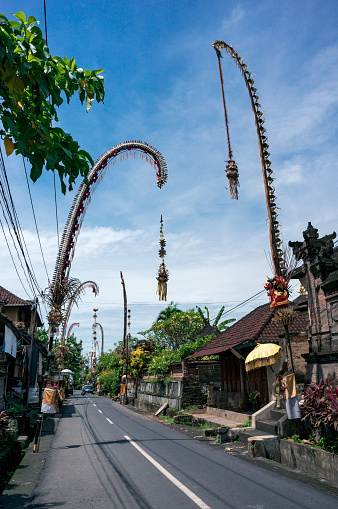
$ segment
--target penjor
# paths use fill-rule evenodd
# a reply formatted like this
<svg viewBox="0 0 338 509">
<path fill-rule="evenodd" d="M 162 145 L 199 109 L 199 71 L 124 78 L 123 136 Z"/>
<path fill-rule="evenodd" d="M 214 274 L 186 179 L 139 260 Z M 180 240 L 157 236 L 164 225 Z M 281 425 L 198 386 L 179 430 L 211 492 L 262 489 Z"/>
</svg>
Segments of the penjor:
<svg viewBox="0 0 338 509">
<path fill-rule="evenodd" d="M 160 227 L 160 238 L 159 245 L 160 243 L 159 255 L 162 260 L 159 268 L 157 272 L 157 276 L 156 278 L 158 282 L 157 292 L 160 301 L 167 301 L 167 282 L 169 278 L 169 273 L 166 268 L 164 260 L 166 254 L 165 245 L 166 247 L 166 242 L 163 235 L 163 220 L 161 214 Z"/>
</svg>

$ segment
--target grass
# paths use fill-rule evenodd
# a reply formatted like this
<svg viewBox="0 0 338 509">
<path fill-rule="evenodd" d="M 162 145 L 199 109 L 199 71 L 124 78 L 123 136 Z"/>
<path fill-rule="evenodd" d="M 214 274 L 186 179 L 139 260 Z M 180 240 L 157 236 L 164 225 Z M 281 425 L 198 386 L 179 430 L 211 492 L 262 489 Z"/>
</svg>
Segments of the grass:
<svg viewBox="0 0 338 509">
<path fill-rule="evenodd" d="M 236 428 L 240 428 L 251 427 L 252 423 L 251 419 L 246 419 L 248 420 L 245 420 L 243 424 L 240 424 L 236 425 Z"/>
<path fill-rule="evenodd" d="M 302 443 L 316 449 L 320 449 L 334 454 L 338 454 L 338 438 L 330 440 L 326 437 L 322 437 L 319 441 L 315 441 L 314 437 L 310 435 L 308 439 L 302 440 L 300 436 L 295 434 L 289 438 L 293 441 L 297 443 Z"/>
<path fill-rule="evenodd" d="M 174 422 L 173 418 L 168 416 L 161 415 L 159 416 L 158 417 L 163 420 L 167 423 L 173 424 Z"/>
</svg>

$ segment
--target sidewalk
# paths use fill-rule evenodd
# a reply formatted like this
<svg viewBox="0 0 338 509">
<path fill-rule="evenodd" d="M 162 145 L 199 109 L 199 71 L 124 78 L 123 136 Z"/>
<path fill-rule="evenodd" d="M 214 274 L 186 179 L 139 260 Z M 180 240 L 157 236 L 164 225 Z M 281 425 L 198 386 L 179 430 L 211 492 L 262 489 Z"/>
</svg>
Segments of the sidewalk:
<svg viewBox="0 0 338 509">
<path fill-rule="evenodd" d="M 30 444 L 25 455 L 10 481 L 0 497 L 0 508 L 12 509 L 25 508 L 29 506 L 33 493 L 38 482 L 45 463 L 48 452 L 50 450 L 54 436 L 60 420 L 66 402 L 62 408 L 60 414 L 55 416 L 48 416 L 48 419 L 43 422 L 39 451 L 38 453 L 33 453 L 34 441 Z"/>
<path fill-rule="evenodd" d="M 233 428 L 237 426 L 240 422 L 236 422 L 232 420 L 218 416 L 211 415 L 206 413 L 192 413 L 194 419 L 198 420 L 202 420 L 206 422 L 206 423 L 210 423 L 211 427 L 219 427 L 226 426 L 229 428 Z"/>
</svg>

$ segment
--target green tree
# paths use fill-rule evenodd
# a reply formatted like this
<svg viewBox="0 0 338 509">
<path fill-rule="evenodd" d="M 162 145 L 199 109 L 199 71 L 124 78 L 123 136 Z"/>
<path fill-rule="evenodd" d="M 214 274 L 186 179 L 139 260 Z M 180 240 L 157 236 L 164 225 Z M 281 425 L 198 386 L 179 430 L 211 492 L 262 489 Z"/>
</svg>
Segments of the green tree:
<svg viewBox="0 0 338 509">
<path fill-rule="evenodd" d="M 178 362 L 182 359 L 190 355 L 213 339 L 216 335 L 209 335 L 202 337 L 198 337 L 193 341 L 186 343 L 182 344 L 180 348 L 176 350 L 171 350 L 163 349 L 157 350 L 150 360 L 148 367 L 148 373 L 160 377 L 165 377 L 168 371 L 169 365 L 174 362 Z"/>
<path fill-rule="evenodd" d="M 177 308 L 177 304 L 172 301 L 171 301 L 167 307 L 160 312 L 156 320 L 158 322 L 166 320 L 171 317 L 174 313 L 182 312 L 181 310 Z"/>
<path fill-rule="evenodd" d="M 216 328 L 220 331 L 227 329 L 229 324 L 235 321 L 237 319 L 231 318 L 233 319 L 228 319 L 220 323 L 219 322 L 224 312 L 225 306 L 222 306 L 215 319 L 212 324 L 210 324 L 210 314 L 209 310 L 205 305 L 205 314 L 199 306 L 196 306 L 197 311 L 204 323 L 204 325 L 211 325 L 214 327 L 218 327 Z"/>
<path fill-rule="evenodd" d="M 20 11 L 15 14 L 16 20 L 9 21 L 4 15 L 0 13 L 0 117 L 2 124 L 0 133 L 4 138 L 5 149 L 8 156 L 14 152 L 28 159 L 31 165 L 31 178 L 34 182 L 41 176 L 43 169 L 57 171 L 60 179 L 62 192 L 66 193 L 66 185 L 63 179 L 67 179 L 70 191 L 75 180 L 79 175 L 86 176 L 93 162 L 91 156 L 85 151 L 80 149 L 79 144 L 67 133 L 59 127 L 53 127 L 52 123 L 58 123 L 57 109 L 63 102 L 63 95 L 68 102 L 77 91 L 81 102 L 86 102 L 88 112 L 93 101 L 102 102 L 105 94 L 103 78 L 100 74 L 102 70 L 89 70 L 78 67 L 74 58 L 69 59 L 56 56 L 52 57 L 36 20 L 33 16 L 26 17 L 24 13 Z"/>
<path fill-rule="evenodd" d="M 129 360 L 128 373 L 136 378 L 140 378 L 142 375 L 142 370 L 147 367 L 152 357 L 156 351 L 157 347 L 155 343 L 147 340 L 138 340 L 138 341 L 134 348 L 130 353 Z"/>
<path fill-rule="evenodd" d="M 66 345 L 69 347 L 71 354 L 66 359 L 64 363 L 64 367 L 70 369 L 73 373 L 73 383 L 75 388 L 80 388 L 82 383 L 83 360 L 82 353 L 83 348 L 82 347 L 82 340 L 77 340 L 73 333 L 66 341 Z"/>
<path fill-rule="evenodd" d="M 194 310 L 190 310 L 186 312 L 178 311 L 173 313 L 165 320 L 154 322 L 152 326 L 149 330 L 140 333 L 150 341 L 156 343 L 160 347 L 162 346 L 169 350 L 176 350 L 184 344 L 194 340 L 196 336 L 203 326 L 203 321 L 199 314 Z"/>
<path fill-rule="evenodd" d="M 38 340 L 46 345 L 48 344 L 48 332 L 44 327 L 40 327 L 36 329 L 37 338 Z"/>
<path fill-rule="evenodd" d="M 122 369 L 122 362 L 121 353 L 116 350 L 114 351 L 110 351 L 101 355 L 98 361 L 95 372 L 95 376 L 100 380 L 103 392 L 107 393 L 111 396 L 118 394 L 120 386 L 121 381 Z"/>
</svg>

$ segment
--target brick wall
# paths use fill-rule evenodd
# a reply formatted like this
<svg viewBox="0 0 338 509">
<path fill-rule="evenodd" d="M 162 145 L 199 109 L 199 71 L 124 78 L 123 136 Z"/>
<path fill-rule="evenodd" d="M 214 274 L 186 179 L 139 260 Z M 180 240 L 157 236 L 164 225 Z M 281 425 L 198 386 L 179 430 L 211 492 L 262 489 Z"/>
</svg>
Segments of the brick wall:
<svg viewBox="0 0 338 509">
<path fill-rule="evenodd" d="M 305 378 L 306 370 L 306 362 L 302 355 L 303 354 L 309 354 L 309 349 L 308 338 L 307 334 L 301 334 L 299 335 L 292 335 L 290 338 L 292 350 L 293 359 L 295 371 L 297 381 L 303 382 Z M 290 359 L 288 359 L 289 365 L 290 370 L 291 368 Z"/>
</svg>

